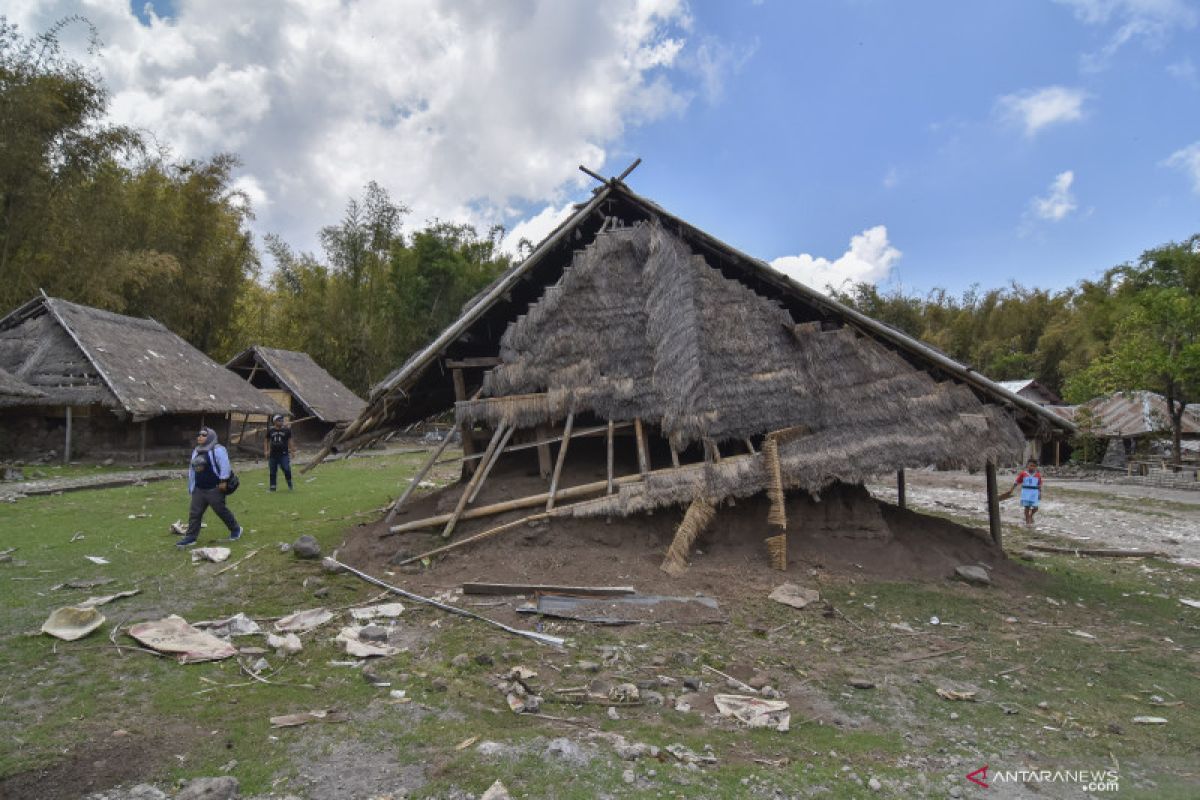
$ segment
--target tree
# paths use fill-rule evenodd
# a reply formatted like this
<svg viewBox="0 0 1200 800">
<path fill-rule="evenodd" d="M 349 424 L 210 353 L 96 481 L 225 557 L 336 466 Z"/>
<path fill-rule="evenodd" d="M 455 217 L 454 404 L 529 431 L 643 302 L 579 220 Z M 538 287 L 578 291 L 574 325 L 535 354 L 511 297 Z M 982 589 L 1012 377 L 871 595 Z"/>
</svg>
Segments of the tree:
<svg viewBox="0 0 1200 800">
<path fill-rule="evenodd" d="M 1071 394 L 1078 398 L 1086 392 L 1144 389 L 1155 391 L 1165 396 L 1172 435 L 1174 464 L 1181 463 L 1182 420 L 1188 401 L 1200 397 L 1200 234 L 1180 243 L 1170 243 L 1145 252 L 1136 264 L 1114 267 L 1106 276 L 1118 317 L 1110 350 L 1099 357 L 1071 380 Z"/>
</svg>

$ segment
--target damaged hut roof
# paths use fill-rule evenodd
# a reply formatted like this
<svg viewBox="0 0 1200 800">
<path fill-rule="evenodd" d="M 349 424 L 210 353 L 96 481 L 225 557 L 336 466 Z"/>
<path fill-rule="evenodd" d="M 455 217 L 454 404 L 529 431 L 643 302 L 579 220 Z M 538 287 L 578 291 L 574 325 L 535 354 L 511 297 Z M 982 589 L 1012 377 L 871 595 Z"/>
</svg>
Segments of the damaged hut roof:
<svg viewBox="0 0 1200 800">
<path fill-rule="evenodd" d="M 280 412 L 278 405 L 154 320 L 129 317 L 41 295 L 0 319 L 0 367 L 46 395 L 41 403 L 80 405 L 98 404 L 128 412 L 136 421 L 174 413 Z"/>
<path fill-rule="evenodd" d="M 244 379 L 251 380 L 259 369 L 263 370 L 277 386 L 291 394 L 301 407 L 302 415 L 330 423 L 348 422 L 358 416 L 367 404 L 324 369 L 307 353 L 270 348 L 254 345 L 227 362 L 227 367 Z"/>
<path fill-rule="evenodd" d="M 44 393 L 17 378 L 2 368 L 0 368 L 0 406 L 7 405 L 17 405 L 29 402 L 44 397 Z"/>
<path fill-rule="evenodd" d="M 1161 395 L 1150 391 L 1119 392 L 1096 398 L 1074 408 L 1074 419 L 1077 424 L 1090 426 L 1099 435 L 1117 437 L 1132 437 L 1163 433 L 1171 430 L 1170 418 L 1165 398 Z M 1200 413 L 1191 405 L 1185 409 L 1182 421 L 1182 434 L 1186 436 L 1200 435 Z"/>
<path fill-rule="evenodd" d="M 675 365 L 670 354 L 653 351 L 682 383 L 628 386 L 614 379 L 608 382 L 609 392 L 596 409 L 618 414 L 622 408 L 663 402 L 663 385 L 671 398 L 685 398 L 697 388 L 687 380 L 700 380 L 707 393 L 747 394 L 746 402 L 789 406 L 783 399 L 768 399 L 772 376 L 755 374 L 760 361 L 771 361 L 760 352 L 792 337 L 804 352 L 804 340 L 820 341 L 818 333 L 834 340 L 846 337 L 873 344 L 862 357 L 868 362 L 864 376 L 879 375 L 870 368 L 887 359 L 914 367 L 960 401 L 970 394 L 978 405 L 1001 406 L 1027 437 L 1047 437 L 1074 432 L 1073 423 L 1015 394 L 930 347 L 775 271 L 767 263 L 741 253 L 632 192 L 624 183 L 613 179 L 600 188 L 530 254 L 467 304 L 460 317 L 373 389 L 368 406 L 342 437 L 346 439 L 416 421 L 454 406 L 455 398 L 445 372 L 446 360 L 495 359 L 504 334 L 510 346 L 504 354 L 516 357 L 522 317 L 546 316 L 573 279 L 565 273 L 605 238 L 604 230 L 656 223 L 671 241 L 660 237 L 659 247 L 679 248 L 679 259 L 699 267 L 691 287 L 715 286 L 748 302 L 740 310 L 773 322 L 760 342 L 731 340 L 723 368 L 710 360 L 703 369 L 687 373 L 688 360 Z M 683 320 L 679 331 L 660 347 L 681 347 L 680 357 L 700 332 L 711 342 L 722 337 L 705 326 L 737 327 L 718 302 L 704 311 L 703 300 Z M 576 327 L 583 337 L 594 331 L 607 346 L 621 346 L 604 338 L 611 327 L 646 336 L 646 320 L 613 315 L 642 314 L 626 306 L 611 309 L 583 306 L 590 322 Z M 841 385 L 843 405 L 874 397 L 889 414 L 903 415 L 911 409 L 901 385 Z M 524 384 L 501 373 L 519 374 L 519 356 L 489 377 L 489 389 L 502 392 L 538 383 L 536 375 Z M 599 371 L 595 359 L 612 359 L 597 347 L 569 369 Z M 956 402 L 930 396 L 931 413 L 963 413 Z M 561 404 L 547 412 L 562 414 L 561 400 L 545 390 L 537 402 Z M 624 368 L 626 375 L 647 376 L 648 361 Z M 686 417 L 686 409 L 675 409 L 663 404 L 661 418 Z M 647 289 L 616 285 L 606 298 Z M 822 346 L 804 357 L 837 358 Z M 835 391 L 831 385 L 809 386 L 810 392 Z M 771 307 L 749 302 L 751 294 Z M 720 283 L 716 277 L 738 284 L 737 288 Z M 567 338 L 562 346 L 579 343 Z M 662 317 L 653 324 L 669 324 Z M 541 368 L 531 363 L 525 371 Z M 657 399 L 645 394 L 657 390 Z"/>
</svg>

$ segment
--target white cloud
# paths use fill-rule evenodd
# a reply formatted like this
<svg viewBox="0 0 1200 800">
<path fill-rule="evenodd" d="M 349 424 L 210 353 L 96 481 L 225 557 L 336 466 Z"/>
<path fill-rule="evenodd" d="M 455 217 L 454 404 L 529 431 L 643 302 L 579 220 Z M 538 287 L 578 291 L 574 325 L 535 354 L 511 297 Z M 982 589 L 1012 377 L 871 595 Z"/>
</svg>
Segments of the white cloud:
<svg viewBox="0 0 1200 800">
<path fill-rule="evenodd" d="M 239 153 L 244 164 L 238 184 L 257 204 L 257 231 L 275 231 L 302 248 L 313 248 L 319 226 L 337 221 L 347 200 L 374 179 L 412 208 L 416 225 L 432 217 L 486 224 L 512 221 L 532 204 L 562 204 L 568 193 L 588 183 L 574 168 L 579 163 L 603 170 L 611 148 L 631 127 L 682 112 L 699 79 L 684 62 L 705 63 L 702 86 L 719 96 L 720 70 L 736 68 L 736 59 L 713 55 L 718 44 L 709 40 L 699 56 L 688 45 L 691 23 L 685 0 L 621 0 L 605 3 L 384 0 L 294 0 L 288 3 L 233 3 L 226 0 L 180 0 L 169 19 L 149 14 L 143 25 L 127 0 L 89 0 L 84 10 L 106 45 L 96 60 L 86 55 L 77 30 L 62 35 L 70 53 L 99 69 L 110 89 L 112 118 L 150 130 L 180 158 L 204 158 L 225 150 Z M 80 10 L 78 0 L 14 0 L 6 13 L 28 36 L 47 29 L 55 20 Z"/>
<path fill-rule="evenodd" d="M 883 225 L 877 225 L 852 237 L 847 251 L 834 260 L 805 254 L 776 258 L 770 262 L 771 266 L 783 274 L 808 286 L 824 292 L 830 286 L 836 289 L 845 288 L 848 284 L 863 283 L 878 283 L 887 278 L 896 262 L 901 258 L 902 253 L 889 242 L 887 228 Z"/>
<path fill-rule="evenodd" d="M 501 249 L 512 255 L 520 256 L 520 242 L 525 240 L 535 247 L 561 223 L 574 212 L 574 204 L 569 202 L 560 207 L 548 205 L 538 213 L 515 224 L 507 232 L 501 243 Z"/>
<path fill-rule="evenodd" d="M 1083 105 L 1089 94 L 1081 89 L 1055 85 L 1001 96 L 995 105 L 1002 117 L 1023 127 L 1026 135 L 1031 137 L 1050 125 L 1081 120 L 1084 114 Z"/>
<path fill-rule="evenodd" d="M 1109 27 L 1116 26 L 1104 45 L 1096 52 L 1084 54 L 1081 58 L 1081 68 L 1093 72 L 1105 69 L 1115 54 L 1129 42 L 1139 40 L 1146 46 L 1153 49 L 1160 47 L 1176 30 L 1189 30 L 1200 21 L 1200 12 L 1187 0 L 1057 0 L 1074 10 L 1076 18 L 1088 25 Z"/>
<path fill-rule="evenodd" d="M 899 172 L 896 167 L 892 166 L 886 172 L 882 181 L 883 188 L 892 189 L 899 185 L 900 179 Z"/>
<path fill-rule="evenodd" d="M 1034 216 L 1040 219 L 1055 222 L 1060 221 L 1078 208 L 1076 199 L 1070 191 L 1075 177 L 1073 171 L 1067 170 L 1057 175 L 1051 184 L 1046 195 L 1033 198 L 1030 205 L 1030 209 Z"/>
<path fill-rule="evenodd" d="M 1184 57 L 1182 60 L 1169 64 L 1166 68 L 1167 73 L 1178 80 L 1193 86 L 1197 85 L 1198 81 L 1197 69 L 1190 57 Z"/>
<path fill-rule="evenodd" d="M 1177 168 L 1189 175 L 1193 183 L 1194 192 L 1200 193 L 1200 140 L 1194 143 L 1175 152 L 1162 163 L 1167 166 Z"/>
</svg>

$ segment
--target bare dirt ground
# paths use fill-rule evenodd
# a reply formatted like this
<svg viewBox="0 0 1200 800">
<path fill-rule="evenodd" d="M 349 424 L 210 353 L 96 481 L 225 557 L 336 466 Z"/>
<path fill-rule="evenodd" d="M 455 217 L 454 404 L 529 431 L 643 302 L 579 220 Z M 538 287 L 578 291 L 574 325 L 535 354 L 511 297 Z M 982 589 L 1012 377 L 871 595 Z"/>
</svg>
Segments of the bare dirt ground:
<svg viewBox="0 0 1200 800">
<path fill-rule="evenodd" d="M 1078 542 L 1081 546 L 1155 550 L 1165 553 L 1178 563 L 1200 567 L 1200 493 L 1193 491 L 1100 483 L 1092 481 L 1047 478 L 1041 510 L 1037 514 L 1035 532 Z M 976 520 L 987 523 L 985 478 L 982 473 L 920 471 L 907 473 L 907 500 L 911 508 Z M 1022 511 L 1015 498 L 1001 503 L 1001 513 L 1006 524 L 1022 525 Z M 895 503 L 895 481 L 874 483 L 868 487 L 874 496 Z M 1011 477 L 1000 475 L 1001 490 L 1006 489 Z"/>
</svg>

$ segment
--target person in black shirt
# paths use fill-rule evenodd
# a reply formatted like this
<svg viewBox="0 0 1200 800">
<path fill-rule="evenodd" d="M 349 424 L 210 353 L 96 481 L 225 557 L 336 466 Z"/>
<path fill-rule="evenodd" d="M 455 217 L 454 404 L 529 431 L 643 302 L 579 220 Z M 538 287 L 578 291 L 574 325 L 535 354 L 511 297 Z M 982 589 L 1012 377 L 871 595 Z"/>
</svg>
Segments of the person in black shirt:
<svg viewBox="0 0 1200 800">
<path fill-rule="evenodd" d="M 264 455 L 268 458 L 269 468 L 269 491 L 276 492 L 277 472 L 281 468 L 290 490 L 294 490 L 290 460 L 295 452 L 295 448 L 290 427 L 285 426 L 283 415 L 277 414 L 273 418 L 264 440 Z"/>
</svg>

